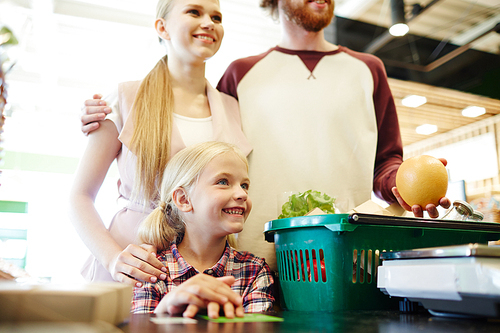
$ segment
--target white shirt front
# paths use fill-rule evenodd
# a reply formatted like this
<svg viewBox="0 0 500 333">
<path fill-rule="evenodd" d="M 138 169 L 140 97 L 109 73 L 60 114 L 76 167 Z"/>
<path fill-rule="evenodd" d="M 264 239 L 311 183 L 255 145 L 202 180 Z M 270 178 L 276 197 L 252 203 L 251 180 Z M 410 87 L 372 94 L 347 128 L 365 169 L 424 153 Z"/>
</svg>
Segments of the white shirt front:
<svg viewBox="0 0 500 333">
<path fill-rule="evenodd" d="M 174 118 L 174 122 L 178 128 L 180 132 L 183 141 L 186 147 L 202 142 L 211 141 L 213 140 L 213 133 L 212 116 L 204 118 L 194 118 L 188 117 L 173 113 Z"/>
</svg>

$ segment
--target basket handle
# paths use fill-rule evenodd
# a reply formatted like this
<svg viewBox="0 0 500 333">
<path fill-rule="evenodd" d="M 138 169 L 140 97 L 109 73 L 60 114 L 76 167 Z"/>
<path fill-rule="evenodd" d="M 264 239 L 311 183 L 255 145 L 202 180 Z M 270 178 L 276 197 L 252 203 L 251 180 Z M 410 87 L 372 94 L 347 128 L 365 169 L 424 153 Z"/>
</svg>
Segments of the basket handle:
<svg viewBox="0 0 500 333">
<path fill-rule="evenodd" d="M 350 224 L 357 225 L 373 225 L 396 226 L 408 227 L 429 228 L 440 228 L 453 229 L 466 230 L 487 231 L 491 231 L 500 233 L 500 223 L 465 221 L 446 220 L 436 219 L 430 219 L 411 217 L 400 217 L 358 213 L 354 214 L 350 214 L 347 220 Z"/>
</svg>

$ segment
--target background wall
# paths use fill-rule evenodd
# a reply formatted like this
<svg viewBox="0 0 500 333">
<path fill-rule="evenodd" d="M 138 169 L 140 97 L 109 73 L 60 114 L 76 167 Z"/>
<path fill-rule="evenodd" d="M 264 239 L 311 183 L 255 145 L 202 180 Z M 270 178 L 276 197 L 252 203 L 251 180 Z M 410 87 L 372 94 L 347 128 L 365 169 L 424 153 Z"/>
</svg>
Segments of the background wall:
<svg viewBox="0 0 500 333">
<path fill-rule="evenodd" d="M 477 209 L 485 214 L 485 221 L 500 222 L 500 179 L 499 175 L 500 117 L 498 115 L 463 127 L 405 147 L 405 159 L 414 156 L 425 154 L 437 157 L 445 157 L 449 162 L 448 169 L 451 182 L 463 181 L 467 201 Z"/>
</svg>

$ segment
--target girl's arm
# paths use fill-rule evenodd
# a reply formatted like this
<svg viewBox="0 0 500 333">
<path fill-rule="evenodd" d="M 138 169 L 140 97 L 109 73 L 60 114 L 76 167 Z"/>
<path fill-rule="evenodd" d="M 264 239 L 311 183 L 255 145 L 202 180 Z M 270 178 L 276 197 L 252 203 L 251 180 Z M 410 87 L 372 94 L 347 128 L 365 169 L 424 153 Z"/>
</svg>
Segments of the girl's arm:
<svg viewBox="0 0 500 333">
<path fill-rule="evenodd" d="M 132 312 L 137 313 L 149 313 L 154 311 L 156 313 L 168 313 L 172 315 L 177 315 L 181 314 L 185 317 L 193 317 L 202 309 L 206 309 L 209 318 L 218 318 L 221 307 L 226 317 L 231 318 L 235 316 L 242 317 L 244 314 L 242 306 L 242 298 L 229 287 L 234 283 L 235 279 L 233 276 L 226 276 L 218 278 L 204 274 L 198 274 L 175 287 L 171 280 L 154 284 L 147 284 L 142 288 L 135 288 L 132 306 Z M 169 283 L 169 287 L 165 286 Z"/>
<path fill-rule="evenodd" d="M 70 195 L 70 209 L 71 219 L 77 232 L 85 244 L 97 259 L 111 274 L 116 281 L 134 284 L 141 283 L 138 281 L 156 281 L 157 277 L 164 279 L 166 275 L 160 270 L 163 266 L 156 256 L 136 245 L 130 245 L 124 250 L 117 243 L 106 228 L 94 205 L 95 199 L 101 185 L 111 164 L 121 149 L 121 143 L 118 139 L 118 132 L 115 125 L 109 119 L 101 122 L 99 128 L 89 135 L 88 144 L 79 165 Z"/>
</svg>

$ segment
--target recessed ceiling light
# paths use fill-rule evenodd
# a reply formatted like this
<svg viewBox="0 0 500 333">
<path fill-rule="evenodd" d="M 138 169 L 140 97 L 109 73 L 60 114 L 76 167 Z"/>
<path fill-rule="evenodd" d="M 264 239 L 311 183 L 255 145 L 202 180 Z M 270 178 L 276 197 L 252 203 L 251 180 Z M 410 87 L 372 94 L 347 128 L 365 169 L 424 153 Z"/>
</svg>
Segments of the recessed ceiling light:
<svg viewBox="0 0 500 333">
<path fill-rule="evenodd" d="M 481 115 L 485 114 L 486 111 L 484 107 L 472 106 L 470 106 L 462 110 L 462 115 L 466 117 L 477 117 Z"/>
<path fill-rule="evenodd" d="M 411 107 L 415 108 L 420 106 L 426 103 L 427 101 L 426 97 L 417 95 L 409 95 L 402 99 L 402 103 L 404 106 Z"/>
<path fill-rule="evenodd" d="M 409 28 L 407 24 L 403 23 L 398 23 L 393 25 L 389 28 L 389 32 L 392 36 L 399 37 L 406 35 L 409 31 Z"/>
<path fill-rule="evenodd" d="M 416 132 L 419 134 L 425 135 L 429 135 L 433 133 L 437 132 L 438 127 L 435 125 L 428 124 L 424 124 L 420 126 L 419 125 L 416 129 Z"/>
</svg>

